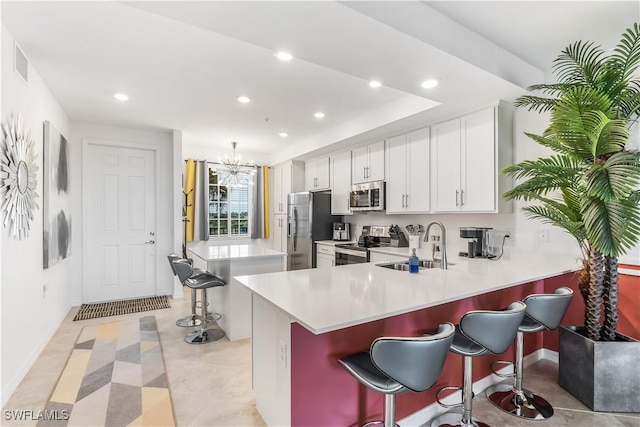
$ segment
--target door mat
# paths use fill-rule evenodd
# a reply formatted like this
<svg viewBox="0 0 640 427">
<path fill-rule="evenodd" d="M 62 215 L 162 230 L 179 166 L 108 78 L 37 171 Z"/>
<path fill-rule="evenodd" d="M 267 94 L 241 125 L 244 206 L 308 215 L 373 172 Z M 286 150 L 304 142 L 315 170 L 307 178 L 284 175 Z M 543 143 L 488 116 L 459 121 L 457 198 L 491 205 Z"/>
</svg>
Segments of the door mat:
<svg viewBox="0 0 640 427">
<path fill-rule="evenodd" d="M 43 413 L 50 415 L 37 423 L 38 427 L 95 426 L 175 426 L 174 414 L 155 317 L 148 316 L 143 318 L 84 327 L 77 340 Z"/>
<path fill-rule="evenodd" d="M 126 300 L 89 304 L 82 304 L 73 321 L 84 320 L 132 313 L 148 311 L 166 308 L 171 308 L 167 295 Z"/>
</svg>

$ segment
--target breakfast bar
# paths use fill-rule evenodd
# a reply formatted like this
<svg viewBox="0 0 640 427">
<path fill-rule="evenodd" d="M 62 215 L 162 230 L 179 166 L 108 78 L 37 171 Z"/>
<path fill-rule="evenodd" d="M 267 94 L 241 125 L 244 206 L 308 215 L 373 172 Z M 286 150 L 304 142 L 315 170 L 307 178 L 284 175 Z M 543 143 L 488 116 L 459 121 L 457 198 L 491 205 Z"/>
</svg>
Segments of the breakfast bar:
<svg viewBox="0 0 640 427">
<path fill-rule="evenodd" d="M 245 287 L 238 284 L 233 278 L 233 276 L 284 271 L 286 264 L 286 254 L 261 246 L 246 244 L 215 244 L 205 241 L 189 244 L 188 252 L 194 263 L 194 266 L 209 271 L 227 282 L 227 286 L 212 288 L 207 290 L 207 296 L 210 306 L 209 312 L 218 313 L 222 316 L 217 322 L 220 327 L 231 341 L 251 337 L 251 294 Z"/>
<path fill-rule="evenodd" d="M 382 417 L 382 396 L 367 390 L 355 381 L 338 366 L 337 360 L 349 354 L 368 349 L 372 341 L 379 336 L 414 336 L 435 330 L 440 323 L 448 321 L 456 323 L 463 314 L 472 309 L 500 309 L 532 293 L 549 292 L 560 286 L 576 287 L 577 279 L 573 273 L 579 269 L 580 264 L 577 256 L 523 253 L 513 253 L 508 260 L 497 261 L 456 258 L 449 269 L 422 269 L 416 274 L 393 270 L 368 263 L 321 269 L 314 269 L 236 277 L 236 281 L 252 292 L 252 320 L 253 382 L 257 408 L 268 425 L 322 426 L 331 425 L 356 425 Z M 416 417 L 408 425 L 418 425 L 420 411 L 434 402 L 434 392 L 442 385 L 461 384 L 461 357 L 449 355 L 437 387 L 421 393 L 407 393 L 398 397 L 396 411 L 398 420 L 411 416 Z M 544 348 L 557 349 L 557 339 L 552 332 L 529 337 L 525 343 L 525 355 Z M 485 358 L 474 372 L 474 381 L 487 377 L 490 373 L 488 365 L 499 356 Z M 573 311 L 579 313 L 580 301 L 575 298 Z"/>
</svg>

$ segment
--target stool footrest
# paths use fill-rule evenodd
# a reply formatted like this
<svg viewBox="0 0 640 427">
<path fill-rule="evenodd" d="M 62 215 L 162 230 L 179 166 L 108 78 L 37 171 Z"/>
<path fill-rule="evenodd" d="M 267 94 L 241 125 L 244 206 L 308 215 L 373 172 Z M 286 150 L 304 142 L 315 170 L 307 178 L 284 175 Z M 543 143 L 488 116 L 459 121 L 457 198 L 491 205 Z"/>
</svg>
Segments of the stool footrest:
<svg viewBox="0 0 640 427">
<path fill-rule="evenodd" d="M 503 374 L 496 371 L 501 368 L 498 366 L 502 364 L 502 367 L 506 366 L 513 365 L 513 362 L 499 360 L 491 363 L 491 369 L 493 374 L 503 378 L 511 378 L 516 376 L 515 372 L 514 372 L 507 374 Z"/>
<path fill-rule="evenodd" d="M 452 390 L 461 391 L 463 387 L 455 386 L 447 386 L 438 390 L 436 394 L 436 400 L 438 404 L 446 408 L 454 408 L 463 406 L 463 402 L 452 404 L 446 404 L 441 401 L 440 394 L 445 391 Z"/>
</svg>

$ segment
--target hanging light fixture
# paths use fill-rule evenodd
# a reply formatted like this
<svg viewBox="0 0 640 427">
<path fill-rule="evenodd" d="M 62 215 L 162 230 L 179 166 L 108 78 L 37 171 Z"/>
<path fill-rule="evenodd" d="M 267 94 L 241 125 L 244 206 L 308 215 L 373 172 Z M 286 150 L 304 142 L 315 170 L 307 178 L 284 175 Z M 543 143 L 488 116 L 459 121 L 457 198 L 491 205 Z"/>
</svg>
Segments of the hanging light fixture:
<svg viewBox="0 0 640 427">
<path fill-rule="evenodd" d="M 256 170 L 252 160 L 246 163 L 242 163 L 241 159 L 241 155 L 236 155 L 236 150 L 237 142 L 231 142 L 233 151 L 232 158 L 230 158 L 225 153 L 225 159 L 218 158 L 220 164 L 224 166 L 226 172 L 220 181 L 220 185 L 232 186 L 242 186 L 253 185 L 253 181 L 249 178 L 256 174 Z"/>
</svg>

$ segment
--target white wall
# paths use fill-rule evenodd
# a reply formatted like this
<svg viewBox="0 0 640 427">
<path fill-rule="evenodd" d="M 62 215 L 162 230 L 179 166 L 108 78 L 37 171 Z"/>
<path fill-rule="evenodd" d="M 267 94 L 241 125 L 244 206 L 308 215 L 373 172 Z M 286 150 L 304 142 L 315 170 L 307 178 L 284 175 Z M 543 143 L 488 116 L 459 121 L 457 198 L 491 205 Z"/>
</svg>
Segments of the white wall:
<svg viewBox="0 0 640 427">
<path fill-rule="evenodd" d="M 1 44 L 2 96 L 2 123 L 6 122 L 12 114 L 22 113 L 26 130 L 30 131 L 34 142 L 38 165 L 37 182 L 38 208 L 28 237 L 23 240 L 16 240 L 8 235 L 7 229 L 1 228 L 3 252 L 1 260 L 2 302 L 2 406 L 6 402 L 51 337 L 70 308 L 73 270 L 81 254 L 81 249 L 75 245 L 75 239 L 79 231 L 80 218 L 77 213 L 73 213 L 72 230 L 73 242 L 71 256 L 48 269 L 43 268 L 43 122 L 48 119 L 64 135 L 69 137 L 69 120 L 34 68 L 29 66 L 29 80 L 28 87 L 12 69 L 13 36 L 3 26 Z M 72 184 L 79 184 L 80 174 L 73 166 L 70 171 L 72 186 L 71 193 L 74 203 L 80 195 Z M 77 146 L 72 143 L 70 153 L 75 154 Z M 44 295 L 43 287 L 46 283 L 48 290 Z"/>
<path fill-rule="evenodd" d="M 157 174 L 156 184 L 158 197 L 157 204 L 156 230 L 157 282 L 157 295 L 174 294 L 173 275 L 168 264 L 165 260 L 166 255 L 176 250 L 175 233 L 175 210 L 174 195 L 175 179 L 181 179 L 174 176 L 174 145 L 179 142 L 174 142 L 174 133 L 167 131 L 157 131 L 133 129 L 72 122 L 69 140 L 73 146 L 71 162 L 73 170 L 81 177 L 83 167 L 82 162 L 82 140 L 138 144 L 157 148 L 156 168 Z M 82 295 L 82 260 L 78 258 L 78 264 L 73 273 L 72 300 L 73 305 L 78 305 L 83 302 Z M 78 196 L 73 198 L 73 217 L 82 219 L 82 180 L 75 180 L 72 184 L 73 194 Z M 74 230 L 73 242 L 74 252 L 80 254 L 82 250 L 82 232 Z M 84 268 L 92 268 L 89 264 Z"/>
</svg>

